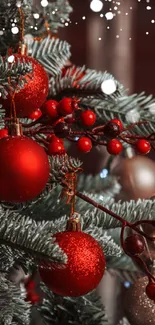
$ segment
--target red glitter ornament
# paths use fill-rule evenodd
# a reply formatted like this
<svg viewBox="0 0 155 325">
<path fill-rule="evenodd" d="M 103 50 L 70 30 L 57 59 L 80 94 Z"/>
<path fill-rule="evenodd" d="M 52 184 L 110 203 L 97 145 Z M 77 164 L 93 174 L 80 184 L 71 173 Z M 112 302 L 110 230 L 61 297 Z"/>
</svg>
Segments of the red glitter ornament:
<svg viewBox="0 0 155 325">
<path fill-rule="evenodd" d="M 89 152 L 92 148 L 92 143 L 90 139 L 86 137 L 83 137 L 79 138 L 79 139 L 77 143 L 78 148 L 81 152 L 85 152 L 85 153 Z"/>
<path fill-rule="evenodd" d="M 137 152 L 141 154 L 146 154 L 150 152 L 151 148 L 150 142 L 144 139 L 140 139 L 136 141 L 135 146 Z"/>
<path fill-rule="evenodd" d="M 113 155 L 117 155 L 122 152 L 123 148 L 122 144 L 119 140 L 115 139 L 110 140 L 107 144 L 107 150 L 109 154 Z"/>
<path fill-rule="evenodd" d="M 5 129 L 0 129 L 0 139 L 1 139 L 8 136 L 8 130 L 4 128 Z"/>
<path fill-rule="evenodd" d="M 47 97 L 48 93 L 48 77 L 46 72 L 41 64 L 36 60 L 34 58 L 19 54 L 15 54 L 14 53 L 15 61 L 19 61 L 18 60 L 22 63 L 23 61 L 27 63 L 32 63 L 33 72 L 26 75 L 25 74 L 25 78 L 27 82 L 21 90 L 17 91 L 16 91 L 14 99 L 17 117 L 26 117 L 28 116 L 37 109 L 41 107 L 45 101 Z M 10 109 L 12 101 L 12 98 L 10 93 L 7 98 L 8 99 L 4 99 L 0 98 L 0 102 L 7 111 L 8 114 L 10 114 Z M 17 88 L 18 90 L 18 85 Z"/>
<path fill-rule="evenodd" d="M 52 268 L 45 269 L 40 266 L 40 275 L 43 282 L 55 293 L 59 295 L 66 296 L 79 296 L 84 295 L 96 288 L 101 280 L 104 273 L 106 264 L 104 255 L 102 249 L 96 240 L 88 234 L 81 231 L 68 231 L 64 232 L 60 232 L 55 235 L 57 242 L 62 249 L 66 254 L 68 258 L 67 264 L 62 268 L 58 267 L 54 264 Z"/>
<path fill-rule="evenodd" d="M 45 187 L 48 180 L 50 168 L 48 158 L 44 150 L 38 143 L 31 139 L 24 136 L 9 136 L 0 140 L 0 200 L 10 202 L 23 202 L 34 199 L 38 195 L 40 194 Z"/>
<path fill-rule="evenodd" d="M 93 111 L 89 110 L 85 110 L 87 111 L 82 112 L 80 116 L 81 121 L 84 126 L 90 126 L 94 125 L 94 124 L 96 121 L 96 115 Z"/>
<path fill-rule="evenodd" d="M 36 110 L 29 115 L 28 118 L 33 120 L 37 120 L 38 118 L 42 116 L 42 113 L 40 109 L 38 109 Z"/>
</svg>

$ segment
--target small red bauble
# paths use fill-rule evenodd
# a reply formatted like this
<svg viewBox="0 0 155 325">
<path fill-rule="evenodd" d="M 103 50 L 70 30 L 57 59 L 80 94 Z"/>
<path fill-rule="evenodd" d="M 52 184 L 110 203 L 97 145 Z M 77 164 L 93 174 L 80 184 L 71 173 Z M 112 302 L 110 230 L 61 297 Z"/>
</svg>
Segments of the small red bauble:
<svg viewBox="0 0 155 325">
<path fill-rule="evenodd" d="M 49 269 L 45 269 L 40 267 L 40 275 L 43 282 L 55 293 L 62 296 L 79 296 L 84 295 L 96 288 L 101 280 L 104 273 L 106 264 L 104 255 L 102 250 L 100 246 L 96 240 L 88 234 L 84 233 L 81 231 L 67 231 L 55 234 L 56 241 L 59 245 L 61 249 L 65 252 L 68 258 L 67 263 L 63 268 L 55 266 Z"/>
<path fill-rule="evenodd" d="M 35 289 L 35 282 L 33 280 L 29 279 L 25 284 L 25 289 L 26 287 L 27 291 L 31 291 Z"/>
<path fill-rule="evenodd" d="M 49 177 L 49 172 L 50 170 L 48 158 L 44 150 L 38 143 L 31 139 L 24 136 L 9 136 L 0 140 L 0 201 L 15 202 L 23 202 L 34 199 L 38 195 L 40 194 L 45 187 Z"/>
<path fill-rule="evenodd" d="M 144 250 L 145 248 L 145 244 L 144 240 L 142 236 L 137 234 L 133 234 L 133 235 L 127 237 L 124 244 L 125 245 L 125 249 L 127 252 L 128 253 L 134 256 L 137 255 L 141 254 Z"/>
<path fill-rule="evenodd" d="M 82 112 L 80 116 L 82 124 L 85 126 L 91 126 L 95 124 L 96 120 L 96 115 L 93 111 L 89 110 L 85 110 L 87 111 Z"/>
<path fill-rule="evenodd" d="M 136 141 L 135 146 L 137 152 L 141 154 L 146 154 L 150 152 L 151 148 L 150 142 L 144 139 L 140 139 Z"/>
<path fill-rule="evenodd" d="M 155 301 L 155 283 L 153 282 L 152 282 L 148 283 L 148 285 L 146 287 L 146 293 L 149 299 L 150 299 Z"/>
<path fill-rule="evenodd" d="M 115 139 L 110 140 L 107 144 L 107 150 L 109 153 L 109 154 L 113 155 L 117 155 L 122 152 L 123 148 L 122 144 L 119 140 Z"/>
<path fill-rule="evenodd" d="M 8 136 L 8 130 L 4 128 L 5 129 L 0 129 L 0 139 L 1 139 Z"/>
<path fill-rule="evenodd" d="M 36 110 L 29 115 L 28 118 L 34 120 L 36 120 L 42 116 L 42 113 L 40 109 L 38 109 Z"/>
<path fill-rule="evenodd" d="M 86 137 L 81 137 L 77 142 L 78 149 L 82 152 L 86 152 L 85 153 L 89 152 L 92 148 L 92 143 L 90 139 Z"/>
<path fill-rule="evenodd" d="M 47 140 L 51 141 L 50 142 L 54 141 L 60 143 L 64 145 L 64 143 L 63 139 L 60 138 L 55 136 L 55 134 L 52 134 L 47 136 Z"/>
<path fill-rule="evenodd" d="M 123 126 L 122 122 L 118 119 L 113 119 L 109 121 L 118 125 L 121 131 L 123 130 Z"/>
<path fill-rule="evenodd" d="M 47 97 L 48 93 L 48 77 L 46 72 L 41 64 L 36 60 L 34 58 L 19 54 L 14 54 L 15 60 L 17 62 L 19 61 L 20 63 L 24 62 L 28 63 L 32 63 L 33 72 L 25 76 L 26 82 L 23 88 L 15 93 L 14 101 L 15 103 L 16 113 L 17 117 L 26 117 L 28 116 L 37 109 L 41 107 L 45 101 Z M 4 99 L 0 98 L 0 102 L 7 111 L 8 115 L 10 113 L 10 109 L 12 101 L 12 97 L 10 93 L 7 98 L 8 99 Z"/>
<path fill-rule="evenodd" d="M 48 154 L 51 155 L 61 155 L 66 153 L 64 145 L 62 141 L 58 140 L 58 138 L 52 138 L 52 140 L 50 144 L 48 146 Z"/>
<path fill-rule="evenodd" d="M 50 117 L 55 119 L 55 118 L 59 117 L 58 116 L 57 108 L 58 102 L 54 100 L 49 100 L 47 101 L 46 101 L 42 108 L 43 113 L 44 113 Z"/>
<path fill-rule="evenodd" d="M 37 293 L 32 291 L 32 293 L 30 290 L 30 293 L 29 291 L 25 300 L 26 301 L 31 303 L 32 305 L 38 303 L 40 301 L 40 297 Z"/>
<path fill-rule="evenodd" d="M 57 108 L 59 115 L 65 116 L 73 113 L 74 109 L 75 100 L 71 98 L 63 98 L 59 103 L 57 107 Z"/>
</svg>

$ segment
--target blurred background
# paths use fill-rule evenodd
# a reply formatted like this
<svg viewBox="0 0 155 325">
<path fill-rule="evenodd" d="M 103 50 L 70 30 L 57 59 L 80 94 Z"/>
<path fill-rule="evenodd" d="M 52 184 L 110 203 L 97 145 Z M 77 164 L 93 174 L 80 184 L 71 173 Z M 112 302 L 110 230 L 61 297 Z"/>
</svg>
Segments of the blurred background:
<svg viewBox="0 0 155 325">
<path fill-rule="evenodd" d="M 129 89 L 130 93 L 144 91 L 148 94 L 155 94 L 155 33 L 155 0 L 130 0 L 110 1 L 102 0 L 103 6 L 102 11 L 96 12 L 90 9 L 91 0 L 71 0 L 70 2 L 74 10 L 70 18 L 71 22 L 65 28 L 59 30 L 60 38 L 66 39 L 72 46 L 72 62 L 78 65 L 86 65 L 87 67 L 103 71 L 106 70 L 112 74 Z M 92 7 L 95 10 L 99 9 L 99 2 L 94 0 Z"/>
</svg>

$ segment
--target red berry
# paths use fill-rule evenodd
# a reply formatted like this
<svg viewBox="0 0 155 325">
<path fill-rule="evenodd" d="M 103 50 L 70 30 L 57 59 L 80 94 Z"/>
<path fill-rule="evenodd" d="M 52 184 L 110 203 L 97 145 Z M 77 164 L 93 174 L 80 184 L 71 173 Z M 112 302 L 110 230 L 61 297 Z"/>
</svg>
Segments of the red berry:
<svg viewBox="0 0 155 325">
<path fill-rule="evenodd" d="M 59 143 L 64 144 L 64 143 L 63 139 L 61 139 L 55 136 L 55 134 L 52 134 L 47 136 L 47 140 L 51 142 L 54 141 L 55 141 Z"/>
<path fill-rule="evenodd" d="M 146 293 L 149 299 L 154 300 L 155 302 L 155 283 L 153 282 L 149 282 L 147 286 L 146 287 Z"/>
<path fill-rule="evenodd" d="M 58 113 L 57 108 L 58 102 L 54 100 L 49 100 L 47 101 L 46 101 L 42 108 L 43 112 L 44 113 L 50 117 L 52 118 L 56 118 L 58 117 Z"/>
<path fill-rule="evenodd" d="M 94 125 L 94 124 L 96 121 L 96 115 L 93 111 L 89 110 L 85 110 L 87 111 L 82 112 L 80 117 L 83 125 L 86 126 L 90 126 Z"/>
<path fill-rule="evenodd" d="M 137 234 L 133 234 L 135 235 L 128 236 L 125 241 L 124 246 L 125 244 L 125 249 L 127 252 L 128 253 L 134 256 L 137 255 L 141 254 L 144 250 L 145 248 L 145 244 L 144 240 L 142 236 Z"/>
<path fill-rule="evenodd" d="M 150 152 L 151 148 L 151 146 L 149 142 L 150 141 L 148 141 L 144 139 L 140 139 L 136 141 L 135 146 L 136 149 L 138 153 L 142 154 L 146 154 Z"/>
<path fill-rule="evenodd" d="M 79 138 L 79 139 L 77 143 L 78 149 L 83 152 L 87 153 L 88 152 L 92 149 L 92 143 L 90 139 L 86 137 L 83 137 Z"/>
<path fill-rule="evenodd" d="M 65 151 L 64 144 L 54 139 L 49 145 L 48 148 L 48 154 L 51 155 L 58 155 L 65 154 Z"/>
<path fill-rule="evenodd" d="M 36 110 L 29 115 L 28 118 L 34 120 L 36 120 L 42 116 L 42 113 L 40 109 L 38 109 Z"/>
<path fill-rule="evenodd" d="M 122 131 L 123 127 L 123 126 L 122 122 L 118 119 L 113 119 L 109 121 L 118 125 L 121 131 Z"/>
<path fill-rule="evenodd" d="M 57 108 L 58 112 L 60 115 L 65 116 L 73 113 L 74 109 L 74 100 L 71 98 L 64 98 L 58 103 Z"/>
<path fill-rule="evenodd" d="M 107 144 L 107 150 L 109 153 L 109 154 L 113 155 L 117 155 L 121 153 L 123 149 L 122 143 L 118 140 L 117 139 L 114 139 L 110 140 Z"/>
<path fill-rule="evenodd" d="M 5 129 L 0 129 L 0 139 L 1 139 L 8 136 L 8 130 L 4 128 Z"/>
</svg>

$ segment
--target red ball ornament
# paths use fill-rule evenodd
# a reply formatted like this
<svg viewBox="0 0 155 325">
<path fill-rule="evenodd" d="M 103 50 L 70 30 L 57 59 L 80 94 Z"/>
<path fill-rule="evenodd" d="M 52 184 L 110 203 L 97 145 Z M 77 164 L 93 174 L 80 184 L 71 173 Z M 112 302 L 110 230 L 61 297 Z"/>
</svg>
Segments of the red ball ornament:
<svg viewBox="0 0 155 325">
<path fill-rule="evenodd" d="M 42 116 L 42 113 L 40 109 L 38 109 L 36 110 L 29 115 L 28 118 L 34 120 L 36 120 Z"/>
<path fill-rule="evenodd" d="M 58 113 L 57 108 L 58 102 L 54 100 L 50 100 L 46 101 L 42 108 L 43 113 L 44 113 L 50 117 L 50 118 L 54 118 L 54 119 L 58 117 Z"/>
<path fill-rule="evenodd" d="M 23 202 L 34 199 L 38 195 L 40 194 L 45 187 L 48 180 L 50 168 L 48 158 L 44 150 L 38 143 L 31 139 L 24 136 L 9 136 L 0 140 L 0 200 L 10 202 Z"/>
<path fill-rule="evenodd" d="M 66 116 L 73 113 L 73 112 L 76 107 L 76 100 L 71 98 L 63 98 L 58 104 L 57 108 L 59 115 Z"/>
<path fill-rule="evenodd" d="M 62 296 L 79 296 L 84 295 L 96 288 L 101 280 L 104 273 L 106 264 L 104 255 L 102 250 L 100 246 L 96 240 L 88 234 L 84 233 L 81 231 L 67 231 L 55 234 L 56 240 L 60 247 L 66 254 L 68 258 L 66 265 L 62 268 L 56 266 L 46 269 L 40 267 L 40 275 L 43 282 L 55 293 Z"/>
<path fill-rule="evenodd" d="M 77 142 L 77 146 L 80 151 L 85 153 L 89 152 L 92 148 L 92 143 L 90 139 L 86 137 L 81 137 Z"/>
<path fill-rule="evenodd" d="M 147 286 L 146 287 L 146 293 L 149 299 L 154 300 L 155 302 L 155 283 L 153 282 L 149 282 Z"/>
<path fill-rule="evenodd" d="M 8 136 L 8 130 L 4 128 L 5 129 L 0 129 L 0 139 L 1 139 Z"/>
<path fill-rule="evenodd" d="M 107 144 L 107 150 L 109 154 L 113 155 L 117 155 L 121 153 L 123 149 L 122 143 L 118 140 L 117 139 L 114 139 L 110 140 Z"/>
<path fill-rule="evenodd" d="M 136 141 L 135 146 L 137 152 L 141 154 L 145 154 L 144 155 L 149 153 L 151 149 L 151 147 L 150 142 L 144 139 L 140 139 Z"/>
<path fill-rule="evenodd" d="M 93 111 L 89 110 L 85 110 L 87 111 L 82 112 L 80 116 L 82 124 L 85 126 L 91 126 L 95 124 L 96 120 L 96 115 Z"/>
<path fill-rule="evenodd" d="M 118 125 L 121 131 L 123 130 L 123 126 L 122 122 L 118 119 L 113 119 L 109 121 Z"/>
<path fill-rule="evenodd" d="M 64 145 L 65 144 L 61 141 L 57 139 L 59 138 L 54 137 L 56 138 L 52 138 L 52 140 L 50 144 L 48 146 L 48 153 L 50 156 L 55 155 L 61 155 L 66 153 Z"/>
<path fill-rule="evenodd" d="M 125 241 L 125 249 L 127 252 L 128 253 L 134 256 L 137 255 L 141 254 L 144 250 L 145 248 L 145 244 L 144 240 L 142 236 L 137 234 L 133 234 L 133 235 L 127 237 Z"/>
<path fill-rule="evenodd" d="M 14 98 L 17 117 L 26 117 L 28 116 L 37 109 L 41 107 L 45 101 L 47 97 L 48 93 L 48 77 L 46 72 L 43 67 L 38 61 L 31 57 L 25 56 L 27 55 L 14 54 L 15 60 L 17 62 L 21 62 L 32 63 L 32 67 L 33 71 L 27 75 L 25 76 L 26 82 L 23 88 L 15 93 L 15 97 Z M 10 113 L 10 109 L 12 101 L 12 97 L 10 93 L 7 98 L 8 99 L 4 99 L 0 98 L 0 102 L 7 111 L 8 115 Z"/>
</svg>

